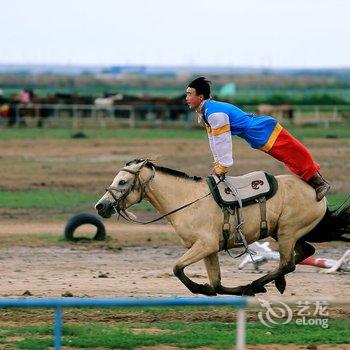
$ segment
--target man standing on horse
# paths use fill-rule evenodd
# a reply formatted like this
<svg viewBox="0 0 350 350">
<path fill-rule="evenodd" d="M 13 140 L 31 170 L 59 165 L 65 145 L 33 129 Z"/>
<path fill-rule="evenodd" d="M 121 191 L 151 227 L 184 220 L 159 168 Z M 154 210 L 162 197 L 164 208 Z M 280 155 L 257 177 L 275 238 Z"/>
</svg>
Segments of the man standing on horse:
<svg viewBox="0 0 350 350">
<path fill-rule="evenodd" d="M 232 148 L 232 142 L 231 135 L 236 135 L 244 139 L 250 144 L 252 148 L 259 149 L 285 164 L 292 172 L 300 177 L 314 188 L 316 192 L 316 198 L 319 202 L 330 189 L 330 185 L 323 178 L 319 172 L 320 166 L 313 160 L 312 156 L 305 146 L 296 139 L 286 130 L 275 119 L 270 116 L 262 116 L 258 117 L 254 115 L 246 113 L 232 104 L 217 101 L 210 99 L 210 81 L 203 77 L 199 77 L 191 82 L 188 86 L 186 92 L 186 101 L 190 108 L 197 112 L 199 124 L 207 128 L 209 143 L 214 159 L 214 173 L 218 175 L 222 175 L 226 173 L 229 167 L 233 165 Z"/>
</svg>

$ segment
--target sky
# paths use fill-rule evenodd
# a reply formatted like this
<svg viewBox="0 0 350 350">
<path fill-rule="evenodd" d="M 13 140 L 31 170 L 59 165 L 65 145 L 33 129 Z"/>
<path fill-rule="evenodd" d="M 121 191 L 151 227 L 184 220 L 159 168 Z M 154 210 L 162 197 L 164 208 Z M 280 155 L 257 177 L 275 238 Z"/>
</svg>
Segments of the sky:
<svg viewBox="0 0 350 350">
<path fill-rule="evenodd" d="M 10 0 L 0 0 L 0 27 L 1 33 L 0 64 L 5 64 L 122 65 L 158 65 L 227 66 L 269 68 L 339 68 L 350 67 L 350 0 L 172 0 Z"/>
</svg>

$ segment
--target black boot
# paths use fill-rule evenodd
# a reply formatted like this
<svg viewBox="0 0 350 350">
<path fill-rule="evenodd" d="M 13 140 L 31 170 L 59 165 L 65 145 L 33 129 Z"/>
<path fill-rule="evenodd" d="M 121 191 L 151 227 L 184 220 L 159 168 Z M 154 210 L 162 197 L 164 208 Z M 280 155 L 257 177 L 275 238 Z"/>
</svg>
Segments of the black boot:
<svg viewBox="0 0 350 350">
<path fill-rule="evenodd" d="M 317 201 L 320 201 L 327 193 L 330 189 L 330 184 L 323 178 L 319 172 L 315 173 L 307 182 L 315 189 L 316 193 L 316 197 Z"/>
</svg>

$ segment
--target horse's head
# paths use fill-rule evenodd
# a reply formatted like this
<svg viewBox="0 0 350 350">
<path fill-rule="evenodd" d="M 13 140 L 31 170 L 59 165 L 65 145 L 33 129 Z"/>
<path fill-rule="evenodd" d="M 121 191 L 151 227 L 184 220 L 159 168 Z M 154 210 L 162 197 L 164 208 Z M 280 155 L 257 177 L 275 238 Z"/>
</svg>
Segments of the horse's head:
<svg viewBox="0 0 350 350">
<path fill-rule="evenodd" d="M 95 208 L 98 212 L 99 215 L 105 218 L 109 218 L 116 211 L 118 212 L 123 211 L 134 204 L 139 202 L 144 198 L 145 189 L 149 182 L 153 179 L 155 172 L 153 164 L 147 160 L 138 159 L 130 162 L 118 172 L 110 186 L 106 190 L 106 192 L 102 198 L 96 203 Z"/>
</svg>

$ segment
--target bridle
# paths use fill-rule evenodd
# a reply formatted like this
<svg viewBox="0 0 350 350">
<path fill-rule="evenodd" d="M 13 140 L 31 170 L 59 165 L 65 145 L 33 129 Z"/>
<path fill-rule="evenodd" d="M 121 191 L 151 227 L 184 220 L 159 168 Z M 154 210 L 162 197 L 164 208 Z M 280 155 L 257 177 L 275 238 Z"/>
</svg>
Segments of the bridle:
<svg viewBox="0 0 350 350">
<path fill-rule="evenodd" d="M 150 182 L 155 176 L 155 170 L 154 165 L 150 163 L 152 167 L 153 172 L 150 178 L 144 182 L 141 181 L 140 176 L 141 169 L 149 162 L 146 159 L 141 165 L 138 170 L 134 170 L 128 169 L 124 167 L 119 171 L 124 171 L 130 173 L 134 175 L 134 179 L 132 184 L 127 189 L 123 191 L 116 187 L 112 186 L 107 187 L 106 190 L 112 197 L 114 201 L 112 205 L 115 211 L 126 220 L 133 221 L 133 219 L 127 214 L 126 209 L 126 205 L 125 200 L 130 193 L 135 190 L 138 191 L 140 190 L 141 192 L 139 201 L 137 203 L 141 202 L 144 197 L 146 189 Z M 114 192 L 122 192 L 122 194 L 118 199 Z"/>
<path fill-rule="evenodd" d="M 135 222 L 141 224 L 149 224 L 160 220 L 193 204 L 203 199 L 211 194 L 211 192 L 201 197 L 174 210 L 155 219 L 146 222 L 142 222 L 134 219 L 126 212 L 126 207 L 125 200 L 128 195 L 134 190 L 141 190 L 140 200 L 136 203 L 140 203 L 144 197 L 146 190 L 146 188 L 153 179 L 155 175 L 155 168 L 153 164 L 148 161 L 150 160 L 145 160 L 142 164 L 137 171 L 131 170 L 132 169 L 123 168 L 119 171 L 125 171 L 130 173 L 134 175 L 134 179 L 132 185 L 124 191 L 122 191 L 116 187 L 110 185 L 106 190 L 112 197 L 115 201 L 112 205 L 116 213 L 125 219 L 125 220 Z M 153 172 L 151 176 L 148 180 L 143 183 L 140 178 L 140 171 L 146 164 L 150 164 Z M 114 192 L 122 192 L 122 194 L 118 199 Z"/>
</svg>

